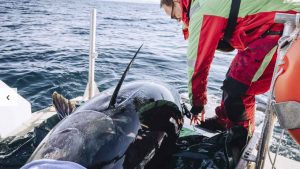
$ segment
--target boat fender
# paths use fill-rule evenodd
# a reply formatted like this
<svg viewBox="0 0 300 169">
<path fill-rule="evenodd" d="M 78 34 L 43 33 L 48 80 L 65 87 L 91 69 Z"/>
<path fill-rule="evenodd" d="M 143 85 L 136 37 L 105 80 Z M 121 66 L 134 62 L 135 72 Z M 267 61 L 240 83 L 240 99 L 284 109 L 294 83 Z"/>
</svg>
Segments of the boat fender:
<svg viewBox="0 0 300 169">
<path fill-rule="evenodd" d="M 282 72 L 281 73 L 276 80 L 275 85 L 274 93 L 275 95 L 275 99 L 277 104 L 274 105 L 279 122 L 283 128 L 288 129 L 288 131 L 294 140 L 300 145 L 300 85 L 299 87 L 300 80 L 300 66 L 299 68 L 300 62 L 300 40 L 299 36 L 289 49 L 283 59 L 283 63 L 280 65 L 278 70 Z"/>
</svg>

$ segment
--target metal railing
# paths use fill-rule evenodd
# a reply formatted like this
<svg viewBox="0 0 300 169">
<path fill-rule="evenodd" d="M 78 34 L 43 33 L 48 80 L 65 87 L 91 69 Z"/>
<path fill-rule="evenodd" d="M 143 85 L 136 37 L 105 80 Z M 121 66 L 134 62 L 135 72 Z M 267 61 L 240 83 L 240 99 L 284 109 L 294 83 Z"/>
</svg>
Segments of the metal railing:
<svg viewBox="0 0 300 169">
<path fill-rule="evenodd" d="M 281 64 L 284 57 L 286 53 L 290 46 L 291 46 L 293 37 L 291 36 L 295 36 L 297 35 L 292 33 L 297 29 L 294 29 L 300 26 L 300 14 L 291 14 L 277 13 L 275 17 L 275 23 L 283 23 L 284 25 L 283 35 L 282 36 L 278 42 L 278 50 L 277 54 L 278 54 L 274 71 L 271 84 L 271 89 L 269 98 L 266 111 L 265 112 L 266 117 L 265 118 L 263 129 L 259 143 L 259 148 L 256 160 L 256 169 L 263 169 L 265 163 L 267 151 L 269 150 L 269 145 L 270 139 L 272 135 L 275 119 L 276 117 L 273 109 L 272 106 L 275 102 L 274 91 L 275 82 L 278 77 L 280 74 L 279 65 Z"/>
<path fill-rule="evenodd" d="M 98 54 L 96 51 L 96 13 L 97 13 L 96 9 L 92 9 L 91 13 L 90 28 L 90 40 L 89 59 L 89 73 L 87 86 L 84 95 L 84 100 L 88 100 L 92 98 L 95 94 L 99 93 L 99 91 L 95 82 L 95 61 L 98 55 Z"/>
</svg>

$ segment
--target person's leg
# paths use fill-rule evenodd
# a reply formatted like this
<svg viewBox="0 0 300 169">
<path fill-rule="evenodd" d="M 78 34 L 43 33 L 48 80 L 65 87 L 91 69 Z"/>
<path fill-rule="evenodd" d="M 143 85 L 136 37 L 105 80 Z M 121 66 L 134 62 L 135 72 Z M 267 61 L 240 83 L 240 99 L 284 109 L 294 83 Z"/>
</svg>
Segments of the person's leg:
<svg viewBox="0 0 300 169">
<path fill-rule="evenodd" d="M 249 125 L 253 126 L 252 127 L 252 131 L 254 126 L 251 125 L 254 124 L 255 101 L 255 95 L 250 95 L 246 94 L 248 90 L 251 86 L 250 87 L 229 76 L 225 79 L 222 89 L 223 89 L 223 98 L 221 106 L 216 109 L 216 115 L 222 118 L 227 120 L 223 121 L 225 122 L 226 128 L 230 128 L 236 125 L 242 126 L 248 129 Z"/>
<path fill-rule="evenodd" d="M 254 122 L 255 102 L 255 95 L 260 94 L 265 92 L 269 89 L 275 63 L 276 59 L 276 46 L 279 36 L 266 36 L 268 37 L 261 38 L 255 41 L 250 44 L 248 49 L 244 51 L 239 51 L 235 57 L 231 65 L 223 84 L 222 88 L 223 92 L 223 96 L 222 101 L 220 106 L 216 108 L 216 114 L 220 122 L 228 128 L 229 128 L 235 125 L 244 126 L 242 127 L 248 128 L 250 124 L 252 132 L 255 126 Z"/>
</svg>

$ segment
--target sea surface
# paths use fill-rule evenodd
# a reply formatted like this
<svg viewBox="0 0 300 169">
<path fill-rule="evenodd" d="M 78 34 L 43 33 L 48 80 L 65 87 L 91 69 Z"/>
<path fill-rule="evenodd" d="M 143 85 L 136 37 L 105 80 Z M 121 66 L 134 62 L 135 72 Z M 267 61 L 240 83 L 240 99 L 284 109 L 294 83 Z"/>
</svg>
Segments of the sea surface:
<svg viewBox="0 0 300 169">
<path fill-rule="evenodd" d="M 151 4 L 116 2 L 108 2 L 93 0 L 86 1 L 73 0 L 0 0 L 0 79 L 12 87 L 17 88 L 19 93 L 31 103 L 33 112 L 51 105 L 51 95 L 55 90 L 68 98 L 72 98 L 83 95 L 88 79 L 89 29 L 90 25 L 90 10 L 95 7 L 98 11 L 97 22 L 97 38 L 96 47 L 99 54 L 96 63 L 95 79 L 98 86 L 101 91 L 116 85 L 128 63 L 140 45 L 144 45 L 126 78 L 125 82 L 136 80 L 154 80 L 167 82 L 176 88 L 182 94 L 187 94 L 187 72 L 186 53 L 187 43 L 183 39 L 180 24 L 166 16 L 158 4 Z M 221 53 L 217 52 L 210 70 L 208 89 L 209 95 L 220 98 L 222 92 L 220 88 L 226 72 L 235 53 Z M 280 154 L 300 162 L 300 150 L 286 132 L 283 138 Z M 277 124 L 274 130 L 273 142 L 270 150 L 275 152 L 282 128 Z M 267 101 L 267 94 L 256 97 L 258 108 L 263 109 Z"/>
</svg>

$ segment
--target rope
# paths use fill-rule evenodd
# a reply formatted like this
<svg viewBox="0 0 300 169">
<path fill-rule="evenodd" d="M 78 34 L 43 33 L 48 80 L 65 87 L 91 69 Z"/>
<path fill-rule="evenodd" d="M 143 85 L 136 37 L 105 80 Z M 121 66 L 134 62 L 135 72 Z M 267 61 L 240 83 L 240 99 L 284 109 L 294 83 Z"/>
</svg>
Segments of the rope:
<svg viewBox="0 0 300 169">
<path fill-rule="evenodd" d="M 275 165 L 274 165 L 273 165 L 270 153 L 269 149 L 268 151 L 268 157 L 270 162 L 272 166 L 274 166 L 274 169 L 276 169 Z"/>
<path fill-rule="evenodd" d="M 277 158 L 277 156 L 279 152 L 281 146 L 281 142 L 284 135 L 284 131 L 285 132 L 283 128 L 281 134 L 280 138 L 276 152 L 274 159 L 273 161 L 271 158 L 270 152 L 268 149 L 268 157 L 270 162 L 272 166 L 272 169 L 276 169 L 275 165 Z"/>
<path fill-rule="evenodd" d="M 272 166 L 272 169 L 276 168 L 275 167 L 275 163 L 277 158 L 277 156 L 279 152 L 280 146 L 281 148 L 281 143 L 284 133 L 285 130 L 283 128 L 281 134 L 280 138 L 276 152 Z"/>
</svg>

